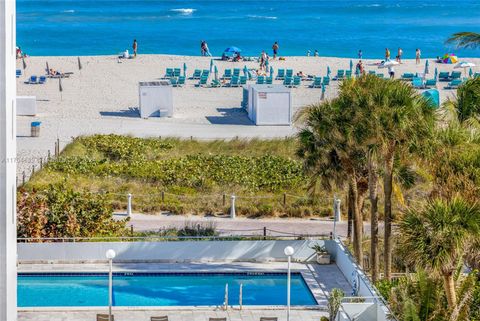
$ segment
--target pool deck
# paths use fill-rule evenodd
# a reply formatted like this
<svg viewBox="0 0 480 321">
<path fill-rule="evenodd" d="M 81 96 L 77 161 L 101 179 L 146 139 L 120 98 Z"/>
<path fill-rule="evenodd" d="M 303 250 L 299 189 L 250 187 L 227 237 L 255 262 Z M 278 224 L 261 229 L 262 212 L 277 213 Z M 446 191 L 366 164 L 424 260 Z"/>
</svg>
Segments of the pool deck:
<svg viewBox="0 0 480 321">
<path fill-rule="evenodd" d="M 227 311 L 223 311 L 217 307 L 123 307 L 114 307 L 115 318 L 120 321 L 139 320 L 149 320 L 152 315 L 168 315 L 170 320 L 177 321 L 207 321 L 209 317 L 225 317 L 229 320 L 252 321 L 258 321 L 261 316 L 277 316 L 279 321 L 286 320 L 285 307 L 280 306 L 264 307 L 245 307 L 240 311 L 237 305 Z M 291 321 L 318 321 L 321 316 L 326 315 L 327 299 L 328 293 L 334 288 L 341 288 L 348 294 L 353 290 L 341 272 L 335 264 L 325 265 L 296 263 L 292 263 L 292 271 L 301 273 L 315 298 L 319 304 L 317 308 L 307 307 L 292 307 Z M 190 263 L 186 264 L 168 263 L 122 263 L 114 264 L 113 272 L 138 272 L 142 271 L 161 272 L 286 272 L 286 262 L 252 263 L 240 263 Z M 96 308 L 19 308 L 18 321 L 34 321 L 95 320 L 95 313 L 105 313 L 106 309 Z M 108 271 L 107 264 L 19 264 L 19 272 L 89 272 Z"/>
</svg>

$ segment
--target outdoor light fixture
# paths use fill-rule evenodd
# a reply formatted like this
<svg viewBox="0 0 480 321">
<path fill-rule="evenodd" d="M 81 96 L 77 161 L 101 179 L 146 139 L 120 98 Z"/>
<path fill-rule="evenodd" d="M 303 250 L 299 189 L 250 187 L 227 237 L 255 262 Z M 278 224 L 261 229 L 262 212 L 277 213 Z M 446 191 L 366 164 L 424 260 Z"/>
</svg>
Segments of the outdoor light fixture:
<svg viewBox="0 0 480 321">
<path fill-rule="evenodd" d="M 291 283 L 291 266 L 290 268 L 291 262 L 291 257 L 294 253 L 294 248 L 290 246 L 286 246 L 284 250 L 284 254 L 288 257 L 287 274 L 287 321 L 290 321 L 290 301 Z"/>
</svg>

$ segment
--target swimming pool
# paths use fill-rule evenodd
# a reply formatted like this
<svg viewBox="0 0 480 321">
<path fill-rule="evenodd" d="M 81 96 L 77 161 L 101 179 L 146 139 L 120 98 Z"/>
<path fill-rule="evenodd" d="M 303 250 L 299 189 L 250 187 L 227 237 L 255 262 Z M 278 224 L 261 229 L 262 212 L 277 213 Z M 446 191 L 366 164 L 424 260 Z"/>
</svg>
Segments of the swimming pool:
<svg viewBox="0 0 480 321">
<path fill-rule="evenodd" d="M 151 273 L 147 272 L 123 273 L 113 273 L 113 306 L 213 306 L 222 305 L 224 301 L 225 285 L 229 285 L 229 305 L 238 305 L 240 284 L 243 284 L 243 305 L 286 305 L 287 273 Z M 108 274 L 104 273 L 23 273 L 18 275 L 18 307 L 61 307 L 84 306 L 108 306 Z M 300 273 L 292 273 L 291 286 L 291 305 L 316 305 L 317 303 Z"/>
</svg>

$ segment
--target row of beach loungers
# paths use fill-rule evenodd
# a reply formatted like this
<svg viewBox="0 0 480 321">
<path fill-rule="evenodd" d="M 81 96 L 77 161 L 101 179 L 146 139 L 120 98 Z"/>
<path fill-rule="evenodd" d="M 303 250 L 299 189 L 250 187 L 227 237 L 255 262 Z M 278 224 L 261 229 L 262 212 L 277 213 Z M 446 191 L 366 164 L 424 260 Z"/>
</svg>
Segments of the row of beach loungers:
<svg viewBox="0 0 480 321">
<path fill-rule="evenodd" d="M 114 316 L 113 314 L 111 320 L 109 319 L 109 315 L 107 314 L 97 314 L 96 317 L 96 321 L 109 321 L 114 321 Z M 151 318 L 150 316 L 150 321 L 167 321 L 169 320 L 168 316 L 152 316 Z M 278 317 L 260 317 L 260 321 L 278 321 Z M 210 316 L 209 321 L 227 321 L 227 317 L 217 317 L 213 318 L 211 317 Z"/>
<path fill-rule="evenodd" d="M 447 86 L 443 87 L 446 89 L 455 89 L 459 87 L 466 79 L 462 78 L 461 71 L 452 71 L 451 73 L 447 72 L 441 72 L 433 78 L 429 79 L 424 79 L 415 73 L 404 73 L 401 77 L 402 80 L 407 81 L 411 81 L 413 87 L 420 89 L 426 89 L 433 88 L 437 87 L 437 82 L 448 82 Z M 480 78 L 480 72 L 478 72 L 473 75 L 474 78 Z"/>
</svg>

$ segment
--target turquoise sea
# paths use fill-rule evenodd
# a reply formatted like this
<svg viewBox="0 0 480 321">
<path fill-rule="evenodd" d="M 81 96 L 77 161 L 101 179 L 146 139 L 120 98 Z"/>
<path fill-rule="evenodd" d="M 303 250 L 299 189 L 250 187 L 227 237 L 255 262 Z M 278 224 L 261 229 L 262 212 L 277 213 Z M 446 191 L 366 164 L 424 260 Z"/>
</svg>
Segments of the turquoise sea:
<svg viewBox="0 0 480 321">
<path fill-rule="evenodd" d="M 383 56 L 385 47 L 389 47 L 394 55 L 398 47 L 403 47 L 405 58 L 413 58 L 417 47 L 421 48 L 423 57 L 436 57 L 448 51 L 456 53 L 460 56 L 480 57 L 480 50 L 456 50 L 444 44 L 445 39 L 452 33 L 460 31 L 480 31 L 480 0 L 431 0 L 421 1 L 413 0 L 395 1 L 373 0 L 254 0 L 114 0 L 17 0 L 17 44 L 29 55 L 91 55 L 114 54 L 131 47 L 132 39 L 137 38 L 140 53 L 154 53 L 200 55 L 200 40 L 207 41 L 213 55 L 220 55 L 226 47 L 233 46 L 240 47 L 245 55 L 257 55 L 264 49 L 270 51 L 274 40 L 279 42 L 281 55 L 305 55 L 308 50 L 318 50 L 321 56 L 356 57 L 358 49 L 362 49 L 364 58 L 379 58 Z"/>
</svg>

